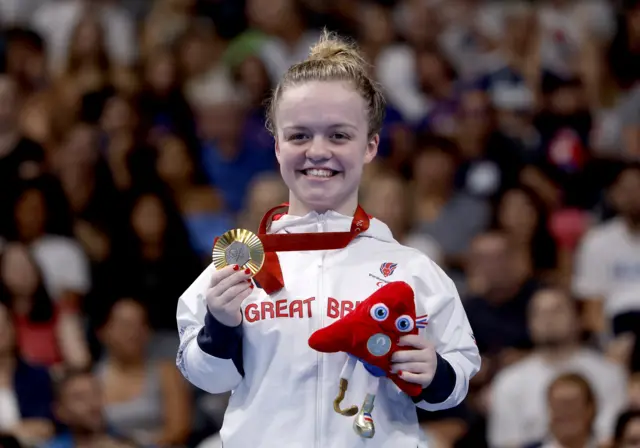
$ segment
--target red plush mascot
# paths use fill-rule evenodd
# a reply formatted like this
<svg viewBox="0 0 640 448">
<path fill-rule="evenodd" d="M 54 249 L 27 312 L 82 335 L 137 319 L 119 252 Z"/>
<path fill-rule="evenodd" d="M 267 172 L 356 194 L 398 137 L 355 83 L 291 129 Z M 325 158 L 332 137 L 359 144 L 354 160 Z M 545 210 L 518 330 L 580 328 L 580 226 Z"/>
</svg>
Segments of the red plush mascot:
<svg viewBox="0 0 640 448">
<path fill-rule="evenodd" d="M 372 381 L 363 405 L 360 410 L 354 406 L 344 410 L 340 408 L 340 402 L 344 399 L 349 379 L 358 360 L 362 362 L 367 370 L 374 378 L 388 377 L 403 391 L 412 397 L 421 394 L 421 385 L 406 382 L 390 371 L 392 354 L 397 351 L 408 349 L 398 345 L 400 337 L 409 334 L 418 334 L 418 329 L 426 325 L 426 316 L 416 317 L 414 293 L 411 287 L 405 282 L 391 282 L 382 287 L 360 304 L 354 311 L 330 325 L 313 333 L 309 339 L 310 347 L 320 352 L 327 353 L 345 352 L 350 355 L 341 375 L 339 395 L 334 402 L 334 409 L 342 415 L 351 416 L 358 414 L 354 423 L 354 429 L 360 436 L 368 438 L 373 437 L 375 430 L 371 413 L 378 381 Z"/>
</svg>

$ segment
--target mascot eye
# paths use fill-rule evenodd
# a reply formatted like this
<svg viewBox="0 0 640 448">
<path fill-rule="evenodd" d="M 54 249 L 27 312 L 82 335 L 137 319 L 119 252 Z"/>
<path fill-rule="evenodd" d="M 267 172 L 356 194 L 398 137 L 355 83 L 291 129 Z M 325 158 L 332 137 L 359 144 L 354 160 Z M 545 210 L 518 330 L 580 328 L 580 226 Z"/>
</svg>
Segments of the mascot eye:
<svg viewBox="0 0 640 448">
<path fill-rule="evenodd" d="M 388 317 L 389 311 L 386 305 L 382 304 L 375 304 L 371 309 L 370 314 L 373 319 L 377 321 L 384 321 Z"/>
<path fill-rule="evenodd" d="M 410 316 L 406 315 L 402 315 L 396 319 L 395 324 L 397 329 L 402 332 L 408 332 L 412 331 L 414 327 L 414 323 L 412 318 Z"/>
</svg>

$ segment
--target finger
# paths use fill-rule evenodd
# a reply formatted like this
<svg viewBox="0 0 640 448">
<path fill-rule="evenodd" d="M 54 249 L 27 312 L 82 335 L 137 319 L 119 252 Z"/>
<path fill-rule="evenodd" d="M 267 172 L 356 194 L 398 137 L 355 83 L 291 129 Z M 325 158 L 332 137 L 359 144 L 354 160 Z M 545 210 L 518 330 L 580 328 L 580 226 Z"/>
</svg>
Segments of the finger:
<svg viewBox="0 0 640 448">
<path fill-rule="evenodd" d="M 218 270 L 214 270 L 211 276 L 210 281 L 210 287 L 214 287 L 220 283 L 221 281 L 235 273 L 239 270 L 239 266 L 236 270 L 237 265 L 228 265 L 223 268 Z"/>
<path fill-rule="evenodd" d="M 250 296 L 254 288 L 249 288 L 240 292 L 228 302 L 225 306 L 227 309 L 234 310 L 239 309 L 246 298 Z"/>
<path fill-rule="evenodd" d="M 415 334 L 412 334 L 403 336 L 399 339 L 398 346 L 405 346 L 412 347 L 418 349 L 424 349 L 429 348 L 433 346 L 427 339 L 422 336 Z"/>
<path fill-rule="evenodd" d="M 392 363 L 415 362 L 424 362 L 428 360 L 428 358 L 423 350 L 404 350 L 398 351 L 392 354 L 391 361 Z"/>
<path fill-rule="evenodd" d="M 219 295 L 223 295 L 225 291 L 236 285 L 244 283 L 248 283 L 247 281 L 251 276 L 251 271 L 247 268 L 243 270 L 240 267 L 238 270 L 233 272 L 233 274 L 225 278 L 218 283 L 214 288 Z"/>
<path fill-rule="evenodd" d="M 391 365 L 391 373 L 406 372 L 421 374 L 426 373 L 429 364 L 422 362 L 404 362 L 402 363 L 396 363 Z"/>
<path fill-rule="evenodd" d="M 410 383 L 420 384 L 421 385 L 426 383 L 426 378 L 424 374 L 419 374 L 410 372 L 402 371 L 398 373 L 398 376 L 403 380 Z"/>
<path fill-rule="evenodd" d="M 238 295 L 246 292 L 248 297 L 252 289 L 251 286 L 248 282 L 243 282 L 233 286 L 223 293 L 220 298 L 220 305 L 225 306 L 229 304 L 234 301 Z"/>
</svg>

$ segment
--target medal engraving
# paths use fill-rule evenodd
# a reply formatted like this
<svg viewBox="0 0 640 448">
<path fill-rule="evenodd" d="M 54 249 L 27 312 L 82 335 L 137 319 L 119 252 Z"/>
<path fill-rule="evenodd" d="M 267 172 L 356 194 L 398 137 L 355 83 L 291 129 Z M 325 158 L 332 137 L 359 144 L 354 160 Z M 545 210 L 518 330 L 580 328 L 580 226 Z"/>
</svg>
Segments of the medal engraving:
<svg viewBox="0 0 640 448">
<path fill-rule="evenodd" d="M 234 241 L 225 251 L 225 256 L 227 264 L 231 265 L 235 264 L 240 266 L 244 266 L 251 258 L 250 255 L 250 251 L 247 245 L 238 241 Z"/>
<path fill-rule="evenodd" d="M 367 348 L 370 353 L 375 356 L 384 356 L 390 351 L 391 347 L 391 339 L 386 335 L 381 333 L 377 333 L 370 337 L 367 342 Z"/>
<path fill-rule="evenodd" d="M 265 259 L 264 247 L 259 237 L 250 231 L 242 229 L 234 229 L 225 233 L 216 240 L 212 252 L 212 260 L 216 269 L 221 269 L 227 266 L 236 265 L 247 268 L 251 271 L 252 276 L 258 273 L 262 267 Z"/>
</svg>

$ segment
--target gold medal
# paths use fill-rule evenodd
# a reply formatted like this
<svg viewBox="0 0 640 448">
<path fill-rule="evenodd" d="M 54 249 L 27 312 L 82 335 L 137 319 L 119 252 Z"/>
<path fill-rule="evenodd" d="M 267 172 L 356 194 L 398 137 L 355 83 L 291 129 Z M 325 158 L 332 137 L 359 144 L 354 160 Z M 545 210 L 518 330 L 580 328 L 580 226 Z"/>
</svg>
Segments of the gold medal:
<svg viewBox="0 0 640 448">
<path fill-rule="evenodd" d="M 214 265 L 218 270 L 230 265 L 237 265 L 241 267 L 250 269 L 252 276 L 256 275 L 262 267 L 265 259 L 264 247 L 258 236 L 249 230 L 239 229 L 235 229 L 226 232 L 218 238 L 214 245 L 212 252 L 212 258 Z"/>
</svg>

